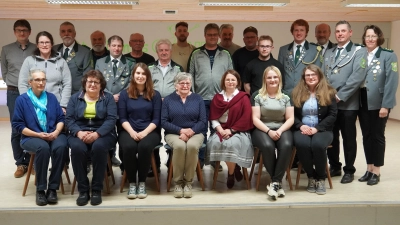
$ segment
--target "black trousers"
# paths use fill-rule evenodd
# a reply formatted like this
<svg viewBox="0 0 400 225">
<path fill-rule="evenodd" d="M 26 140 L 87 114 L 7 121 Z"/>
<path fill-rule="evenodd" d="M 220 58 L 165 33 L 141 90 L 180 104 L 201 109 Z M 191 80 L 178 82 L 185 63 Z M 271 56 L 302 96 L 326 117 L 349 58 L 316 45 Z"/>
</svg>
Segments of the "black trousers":
<svg viewBox="0 0 400 225">
<path fill-rule="evenodd" d="M 312 136 L 302 134 L 300 130 L 294 132 L 294 142 L 297 150 L 297 154 L 302 165 L 307 174 L 308 178 L 322 179 L 326 178 L 326 169 L 327 156 L 326 149 L 333 140 L 333 135 L 332 131 L 318 132 Z"/>
<path fill-rule="evenodd" d="M 148 172 L 151 165 L 151 155 L 155 147 L 160 143 L 161 137 L 158 131 L 154 130 L 141 140 L 136 142 L 129 134 L 129 133 L 124 130 L 119 134 L 120 151 L 121 149 L 123 153 L 123 161 L 128 180 L 132 183 L 136 183 L 136 176 L 137 174 L 140 182 L 145 182 L 147 177 Z"/>
<path fill-rule="evenodd" d="M 103 183 L 105 172 L 107 165 L 107 155 L 112 148 L 115 147 L 116 141 L 116 137 L 111 133 L 100 137 L 91 144 L 86 144 L 81 140 L 77 137 L 70 135 L 68 137 L 68 144 L 71 149 L 71 160 L 73 169 L 76 179 L 78 183 L 78 188 L 79 192 L 86 192 L 90 190 L 89 180 L 87 176 L 87 159 L 89 155 L 91 159 L 93 167 L 93 173 L 91 189 L 94 190 L 101 191 L 103 188 Z"/>
<path fill-rule="evenodd" d="M 340 170 L 342 165 L 339 158 L 340 148 L 340 136 L 339 131 L 341 132 L 343 141 L 343 148 L 345 161 L 345 165 L 343 168 L 344 172 L 350 174 L 354 174 L 356 170 L 354 163 L 356 158 L 357 152 L 356 129 L 356 122 L 357 118 L 358 110 L 342 110 L 338 109 L 337 118 L 334 125 L 333 134 L 332 148 L 328 149 L 327 153 L 329 161 L 330 167 L 336 170 Z"/>
<path fill-rule="evenodd" d="M 289 130 L 282 133 L 280 139 L 276 141 L 272 140 L 266 133 L 256 128 L 252 133 L 252 141 L 254 146 L 258 147 L 262 155 L 263 159 L 263 163 L 268 173 L 270 174 L 272 182 L 281 182 L 288 166 L 290 159 L 292 151 L 293 143 L 293 136 L 292 131 Z M 277 154 L 275 154 L 275 149 L 277 149 Z"/>
<path fill-rule="evenodd" d="M 361 97 L 361 106 L 359 112 L 359 120 L 362 133 L 363 137 L 363 143 L 366 160 L 367 164 L 372 164 L 375 166 L 379 167 L 384 165 L 385 145 L 385 130 L 388 117 L 382 118 L 379 117 L 379 113 L 380 109 L 376 110 L 368 110 L 367 92 L 365 89 L 361 89 L 360 95 Z"/>
</svg>

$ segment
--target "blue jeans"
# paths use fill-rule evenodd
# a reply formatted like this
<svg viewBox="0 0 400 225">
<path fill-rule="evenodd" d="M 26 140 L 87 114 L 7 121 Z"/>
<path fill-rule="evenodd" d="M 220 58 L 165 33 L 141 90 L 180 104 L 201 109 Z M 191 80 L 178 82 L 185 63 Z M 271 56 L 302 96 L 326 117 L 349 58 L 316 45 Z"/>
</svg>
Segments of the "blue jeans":
<svg viewBox="0 0 400 225">
<path fill-rule="evenodd" d="M 36 176 L 37 184 L 37 190 L 40 191 L 50 189 L 58 190 L 59 188 L 61 176 L 65 162 L 64 159 L 64 155 L 67 154 L 68 147 L 67 144 L 67 139 L 65 134 L 60 134 L 54 141 L 48 142 L 42 139 L 38 138 L 32 138 L 20 145 L 27 151 L 35 153 L 35 162 L 34 160 Z M 49 165 L 50 157 L 52 162 L 52 168 L 51 172 L 47 186 L 47 173 Z"/>
<path fill-rule="evenodd" d="M 20 165 L 28 165 L 29 163 L 30 158 L 30 154 L 26 153 L 23 152 L 23 149 L 20 144 L 21 134 L 17 132 L 17 130 L 12 127 L 11 140 L 11 144 L 13 152 L 14 159 L 17 166 Z M 11 90 L 7 90 L 7 105 L 9 112 L 10 118 L 10 122 L 12 122 L 12 119 L 14 114 L 14 110 L 16 99 L 19 95 L 18 91 Z"/>
</svg>

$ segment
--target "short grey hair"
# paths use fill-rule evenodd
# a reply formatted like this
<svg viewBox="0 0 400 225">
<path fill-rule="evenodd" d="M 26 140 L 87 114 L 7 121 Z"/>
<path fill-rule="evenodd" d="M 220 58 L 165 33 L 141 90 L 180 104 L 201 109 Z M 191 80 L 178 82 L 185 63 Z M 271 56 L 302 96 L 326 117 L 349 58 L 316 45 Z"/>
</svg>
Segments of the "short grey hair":
<svg viewBox="0 0 400 225">
<path fill-rule="evenodd" d="M 46 72 L 44 70 L 36 68 L 32 68 L 34 69 L 31 69 L 28 76 L 28 80 L 31 81 L 33 80 L 33 75 L 34 73 L 38 73 L 40 72 L 44 74 L 46 78 Z"/>
<path fill-rule="evenodd" d="M 167 39 L 159 39 L 161 40 L 157 41 L 155 47 L 157 53 L 158 51 L 158 47 L 162 44 L 166 44 L 168 45 L 170 50 L 172 49 L 172 45 L 170 41 Z"/>
<path fill-rule="evenodd" d="M 231 29 L 233 33 L 234 29 L 233 25 L 229 24 L 222 24 L 220 27 L 220 33 L 222 33 L 222 30 L 225 29 Z"/>
<path fill-rule="evenodd" d="M 351 26 L 349 22 L 345 20 L 340 20 L 342 21 L 337 22 L 335 26 L 335 28 L 340 25 L 344 24 L 348 26 L 348 30 L 352 30 L 351 27 Z"/>
<path fill-rule="evenodd" d="M 191 84 L 193 79 L 191 74 L 186 72 L 179 72 L 174 78 L 174 85 L 176 85 L 180 82 L 184 80 L 190 80 L 190 82 Z"/>
</svg>

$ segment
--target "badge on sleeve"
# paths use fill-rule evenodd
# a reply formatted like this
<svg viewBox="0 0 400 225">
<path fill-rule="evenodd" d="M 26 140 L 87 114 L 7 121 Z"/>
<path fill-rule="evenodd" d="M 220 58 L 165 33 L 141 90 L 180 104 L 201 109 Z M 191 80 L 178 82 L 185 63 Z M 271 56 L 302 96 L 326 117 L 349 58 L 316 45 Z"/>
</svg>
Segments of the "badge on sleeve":
<svg viewBox="0 0 400 225">
<path fill-rule="evenodd" d="M 392 62 L 391 65 L 393 71 L 395 72 L 399 71 L 398 70 L 397 62 Z"/>
<path fill-rule="evenodd" d="M 360 67 L 364 69 L 366 68 L 366 61 L 363 57 L 360 62 Z"/>
</svg>

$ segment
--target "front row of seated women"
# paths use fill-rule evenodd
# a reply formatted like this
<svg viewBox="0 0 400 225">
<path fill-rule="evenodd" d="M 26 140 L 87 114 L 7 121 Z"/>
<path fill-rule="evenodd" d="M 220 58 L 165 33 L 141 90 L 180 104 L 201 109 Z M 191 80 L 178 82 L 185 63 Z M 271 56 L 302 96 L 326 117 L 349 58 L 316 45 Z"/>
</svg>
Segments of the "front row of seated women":
<svg viewBox="0 0 400 225">
<path fill-rule="evenodd" d="M 65 157 L 70 146 L 72 166 L 78 183 L 79 196 L 76 201 L 77 205 L 82 206 L 88 204 L 97 205 L 102 203 L 101 192 L 107 164 L 107 155 L 118 140 L 122 152 L 126 172 L 129 182 L 127 197 L 131 199 L 147 197 L 145 182 L 150 165 L 152 151 L 161 141 L 161 126 L 165 131 L 165 141 L 173 149 L 172 162 L 173 166 L 174 194 L 176 198 L 192 198 L 192 184 L 198 160 L 198 151 L 202 146 L 204 138 L 202 132 L 206 126 L 206 113 L 203 99 L 198 94 L 191 92 L 192 76 L 187 73 L 177 73 L 174 83 L 176 91 L 172 93 L 163 100 L 158 92 L 154 90 L 150 72 L 145 64 L 138 63 L 133 70 L 132 78 L 128 89 L 122 91 L 117 106 L 112 95 L 105 90 L 106 82 L 100 71 L 92 70 L 85 74 L 82 80 L 82 91 L 71 96 L 66 112 L 65 121 L 69 134 L 63 133 L 64 121 L 63 111 L 54 95 L 45 91 L 46 75 L 42 70 L 32 70 L 29 78 L 30 90 L 17 99 L 12 125 L 23 135 L 21 146 L 28 151 L 36 154 L 35 163 L 37 178 L 37 188 L 36 201 L 37 205 L 45 205 L 49 203 L 58 203 L 56 191 L 59 187 L 60 179 Z M 235 182 L 243 179 L 240 167 L 250 167 L 253 157 L 253 144 L 261 151 L 263 163 L 271 177 L 272 182 L 267 187 L 269 196 L 274 199 L 286 196 L 282 186 L 282 179 L 289 163 L 293 144 L 297 147 L 299 157 L 309 178 L 308 191 L 325 195 L 325 180 L 326 148 L 332 140 L 332 128 L 336 115 L 335 90 L 328 85 L 321 71 L 317 66 L 309 65 L 304 71 L 301 81 L 293 92 L 293 102 L 281 92 L 282 82 L 280 71 L 274 66 L 269 67 L 264 71 L 262 88 L 250 98 L 246 93 L 238 90 L 241 84 L 239 73 L 229 69 L 223 76 L 221 82 L 221 92 L 215 95 L 211 103 L 210 120 L 215 131 L 206 144 L 211 161 L 225 161 L 228 167 L 227 188 L 232 188 Z M 93 162 L 93 177 L 90 185 L 86 168 L 88 156 Z M 118 115 L 123 129 L 117 137 L 115 125 Z M 52 169 L 47 186 L 47 173 L 50 156 L 52 160 Z M 294 134 L 290 131 L 293 124 Z"/>
</svg>

